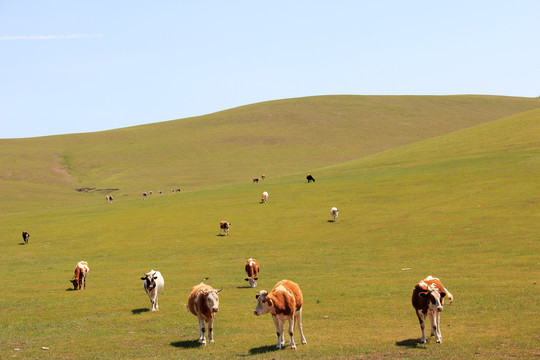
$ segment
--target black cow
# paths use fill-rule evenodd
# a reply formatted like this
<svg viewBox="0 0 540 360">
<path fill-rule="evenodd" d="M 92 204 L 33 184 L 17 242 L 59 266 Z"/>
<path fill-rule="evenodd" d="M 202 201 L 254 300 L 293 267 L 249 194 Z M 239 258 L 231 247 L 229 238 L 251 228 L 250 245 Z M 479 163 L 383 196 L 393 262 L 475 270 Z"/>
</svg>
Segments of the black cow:
<svg viewBox="0 0 540 360">
<path fill-rule="evenodd" d="M 312 181 L 315 182 L 315 180 L 311 174 L 308 174 L 306 177 L 306 178 L 308 181 L 308 183 Z"/>
<path fill-rule="evenodd" d="M 28 244 L 29 236 L 30 236 L 28 232 L 27 231 L 23 231 L 22 234 L 23 240 L 25 244 Z"/>
</svg>

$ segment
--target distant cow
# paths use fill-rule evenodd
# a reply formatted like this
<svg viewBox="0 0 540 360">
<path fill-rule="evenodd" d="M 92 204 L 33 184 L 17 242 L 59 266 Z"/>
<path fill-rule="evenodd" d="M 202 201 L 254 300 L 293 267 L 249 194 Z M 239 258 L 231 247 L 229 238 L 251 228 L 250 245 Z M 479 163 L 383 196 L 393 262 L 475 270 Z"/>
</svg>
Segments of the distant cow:
<svg viewBox="0 0 540 360">
<path fill-rule="evenodd" d="M 266 191 L 262 193 L 261 202 L 262 203 L 266 203 L 268 199 L 268 191 L 267 193 Z"/>
<path fill-rule="evenodd" d="M 181 190 L 182 189 L 178 188 L 177 187 L 176 192 L 181 192 Z"/>
<path fill-rule="evenodd" d="M 231 225 L 229 222 L 225 221 L 221 221 L 220 224 L 220 236 L 222 231 L 223 231 L 224 235 L 228 235 L 229 234 L 229 230 Z"/>
<path fill-rule="evenodd" d="M 331 214 L 333 218 L 334 223 L 336 220 L 337 222 L 339 210 L 335 207 L 332 207 L 331 210 Z"/>
<path fill-rule="evenodd" d="M 144 281 L 143 286 L 145 291 L 149 297 L 150 301 L 151 301 L 152 307 L 151 311 L 159 311 L 158 300 L 158 295 L 164 287 L 164 280 L 160 272 L 152 270 L 148 273 L 144 274 L 140 279 Z"/>
<path fill-rule="evenodd" d="M 265 174 L 262 174 L 261 177 L 262 181 L 263 180 L 266 178 Z"/>
<path fill-rule="evenodd" d="M 148 196 L 147 192 L 144 192 L 142 195 L 144 200 L 146 200 Z"/>
<path fill-rule="evenodd" d="M 106 198 L 107 203 L 112 203 L 114 198 L 113 197 L 112 195 L 107 195 Z"/>
<path fill-rule="evenodd" d="M 74 271 L 74 277 L 70 281 L 73 285 L 75 290 L 86 288 L 86 278 L 89 272 L 89 268 L 88 263 L 84 261 L 79 261 L 81 262 L 78 262 Z"/>
<path fill-rule="evenodd" d="M 434 278 L 429 276 L 415 285 L 412 296 L 412 304 L 415 309 L 420 325 L 422 332 L 421 344 L 426 342 L 424 319 L 429 315 L 431 326 L 431 335 L 436 337 L 436 342 L 441 344 L 442 340 L 440 325 L 440 314 L 443 310 L 444 298 L 447 297 L 451 305 L 453 300 L 453 296 L 443 285 L 438 278 Z"/>
<path fill-rule="evenodd" d="M 284 324 L 287 319 L 289 322 L 289 327 L 288 332 L 290 336 L 291 348 L 295 350 L 296 346 L 293 337 L 294 324 L 296 322 L 301 335 L 301 344 L 307 344 L 303 331 L 302 320 L 302 312 L 303 296 L 298 284 L 288 280 L 282 280 L 276 284 L 270 294 L 262 289 L 256 297 L 258 302 L 253 314 L 258 316 L 269 313 L 272 315 L 276 329 L 278 339 L 277 342 L 277 348 L 280 349 L 285 346 L 284 333 Z"/>
<path fill-rule="evenodd" d="M 308 174 L 306 177 L 306 178 L 308 181 L 308 183 L 312 181 L 315 182 L 315 180 L 311 174 Z"/>
<path fill-rule="evenodd" d="M 28 244 L 29 236 L 30 236 L 28 232 L 27 231 L 23 231 L 22 233 L 22 237 L 25 244 Z"/>
<path fill-rule="evenodd" d="M 253 178 L 252 180 L 253 184 L 258 184 L 259 180 L 259 178 Z"/>
<path fill-rule="evenodd" d="M 245 270 L 248 276 L 245 280 L 245 281 L 249 281 L 250 287 L 254 289 L 257 285 L 256 279 L 257 280 L 259 280 L 257 276 L 260 270 L 260 266 L 256 259 L 252 258 L 248 259 L 245 266 Z"/>
<path fill-rule="evenodd" d="M 193 287 L 189 295 L 188 304 L 188 308 L 192 314 L 198 317 L 200 332 L 199 341 L 204 345 L 206 345 L 205 330 L 205 320 L 208 326 L 208 338 L 210 343 L 214 343 L 213 334 L 213 325 L 215 313 L 219 311 L 219 298 L 218 293 L 223 289 L 215 290 L 212 287 L 201 282 L 201 283 Z"/>
</svg>

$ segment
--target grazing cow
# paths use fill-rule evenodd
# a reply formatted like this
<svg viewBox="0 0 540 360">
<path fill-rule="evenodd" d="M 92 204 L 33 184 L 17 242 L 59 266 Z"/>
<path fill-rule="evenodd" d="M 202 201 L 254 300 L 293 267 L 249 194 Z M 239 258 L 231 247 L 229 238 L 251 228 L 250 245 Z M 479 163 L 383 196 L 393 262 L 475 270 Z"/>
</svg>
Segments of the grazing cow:
<svg viewBox="0 0 540 360">
<path fill-rule="evenodd" d="M 215 313 L 219 311 L 219 298 L 218 293 L 223 289 L 215 290 L 212 287 L 201 282 L 201 283 L 193 287 L 189 295 L 188 304 L 188 308 L 192 314 L 198 317 L 200 332 L 199 341 L 204 345 L 206 345 L 205 330 L 205 320 L 208 326 L 208 338 L 210 343 L 214 343 L 213 334 L 213 325 Z"/>
<path fill-rule="evenodd" d="M 231 225 L 229 222 L 225 221 L 221 221 L 220 224 L 220 236 L 222 231 L 223 231 L 224 235 L 228 235 L 229 233 L 229 229 Z"/>
<path fill-rule="evenodd" d="M 22 233 L 22 237 L 25 244 L 28 244 L 29 236 L 30 236 L 28 232 L 27 231 L 23 231 Z"/>
<path fill-rule="evenodd" d="M 175 191 L 175 189 L 171 189 L 171 192 L 174 193 Z"/>
<path fill-rule="evenodd" d="M 163 193 L 160 189 L 158 192 L 158 194 L 162 194 Z"/>
<path fill-rule="evenodd" d="M 268 199 L 268 194 L 266 191 L 262 193 L 261 203 L 266 203 Z"/>
<path fill-rule="evenodd" d="M 332 207 L 331 210 L 331 214 L 333 218 L 333 221 L 336 222 L 338 218 L 338 215 L 339 211 L 336 207 Z"/>
<path fill-rule="evenodd" d="M 245 278 L 245 281 L 249 281 L 249 283 L 251 288 L 256 288 L 257 284 L 256 280 L 259 280 L 257 276 L 260 270 L 260 266 L 256 259 L 252 258 L 248 259 L 245 266 L 245 270 L 249 278 Z"/>
<path fill-rule="evenodd" d="M 143 199 L 146 200 L 147 200 L 148 195 L 147 192 L 145 192 L 141 195 L 143 195 Z"/>
<path fill-rule="evenodd" d="M 253 314 L 259 316 L 268 313 L 272 315 L 278 337 L 277 344 L 277 348 L 280 349 L 285 346 L 284 333 L 284 324 L 287 319 L 289 322 L 289 327 L 288 332 L 290 336 L 291 348 L 296 350 L 296 345 L 293 338 L 294 323 L 296 323 L 300 332 L 302 344 L 307 344 L 303 331 L 302 318 L 302 312 L 303 296 L 298 284 L 288 280 L 282 280 L 276 284 L 270 294 L 262 289 L 256 297 L 258 302 Z"/>
<path fill-rule="evenodd" d="M 113 197 L 112 195 L 107 195 L 106 197 L 107 203 L 112 203 L 114 198 Z"/>
<path fill-rule="evenodd" d="M 259 180 L 259 178 L 253 178 L 252 180 L 253 184 L 258 184 Z"/>
<path fill-rule="evenodd" d="M 176 192 L 181 192 L 181 190 L 182 189 L 178 188 L 177 187 Z"/>
<path fill-rule="evenodd" d="M 426 342 L 424 319 L 429 316 L 431 324 L 431 335 L 436 337 L 436 342 L 441 344 L 442 340 L 440 325 L 440 314 L 443 310 L 444 298 L 447 297 L 451 304 L 453 300 L 453 296 L 443 285 L 438 278 L 434 278 L 429 276 L 415 285 L 412 296 L 412 304 L 415 309 L 420 325 L 422 332 L 421 344 Z"/>
<path fill-rule="evenodd" d="M 306 178 L 308 181 L 308 183 L 312 181 L 315 182 L 315 180 L 311 174 L 308 174 L 306 177 Z"/>
<path fill-rule="evenodd" d="M 89 272 L 89 268 L 88 263 L 84 261 L 79 261 L 81 262 L 78 262 L 74 271 L 74 277 L 70 281 L 73 285 L 75 290 L 86 288 L 86 278 Z"/>
<path fill-rule="evenodd" d="M 266 178 L 265 174 L 262 174 L 261 177 L 262 181 L 263 180 Z"/>
<path fill-rule="evenodd" d="M 163 289 L 164 285 L 164 280 L 160 272 L 152 270 L 148 273 L 144 274 L 141 280 L 144 280 L 143 287 L 145 291 L 149 297 L 152 305 L 151 311 L 159 311 L 158 300 L 158 293 Z"/>
</svg>

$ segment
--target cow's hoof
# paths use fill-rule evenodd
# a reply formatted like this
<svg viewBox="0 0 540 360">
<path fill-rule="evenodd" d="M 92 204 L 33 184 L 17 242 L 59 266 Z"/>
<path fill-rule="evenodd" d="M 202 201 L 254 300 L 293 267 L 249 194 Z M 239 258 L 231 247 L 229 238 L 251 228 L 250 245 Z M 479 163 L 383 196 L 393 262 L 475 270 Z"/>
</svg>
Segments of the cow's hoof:
<svg viewBox="0 0 540 360">
<path fill-rule="evenodd" d="M 440 344 L 441 342 L 442 344 L 442 340 L 437 340 L 436 343 Z"/>
<path fill-rule="evenodd" d="M 293 346 L 292 344 L 291 349 L 296 350 L 296 346 L 294 344 Z"/>
</svg>

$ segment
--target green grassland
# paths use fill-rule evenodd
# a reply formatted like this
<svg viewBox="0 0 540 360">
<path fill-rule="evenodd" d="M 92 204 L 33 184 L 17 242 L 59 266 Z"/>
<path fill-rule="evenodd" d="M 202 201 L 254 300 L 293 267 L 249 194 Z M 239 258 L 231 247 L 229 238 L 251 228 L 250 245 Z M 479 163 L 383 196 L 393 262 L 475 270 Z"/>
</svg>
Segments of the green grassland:
<svg viewBox="0 0 540 360">
<path fill-rule="evenodd" d="M 4 288 L 0 297 L 0 358 L 111 359 L 227 358 L 380 359 L 523 359 L 539 357 L 540 334 L 538 302 L 540 219 L 540 101 L 536 99 L 471 96 L 431 97 L 368 97 L 340 96 L 294 99 L 258 104 L 200 117 L 105 132 L 30 139 L 1 140 L 0 281 Z M 283 278 L 298 282 L 304 293 L 304 332 L 309 344 L 275 352 L 276 335 L 270 316 L 254 317 L 256 290 L 248 288 L 242 265 L 250 256 L 262 263 L 257 290 L 268 289 Z M 438 276 L 456 299 L 441 315 L 443 344 L 418 344 L 421 333 L 410 300 L 414 284 L 428 275 Z M 215 325 L 215 343 L 198 347 L 197 319 L 184 308 L 190 288 L 207 275 L 209 285 L 223 289 Z M 158 313 L 152 313 L 139 276 L 152 269 L 161 271 L 166 282 Z M 73 268 L 79 260 L 88 260 L 91 269 L 85 291 L 69 291 Z M 116 189 L 114 204 L 105 204 L 104 191 L 76 192 L 82 188 Z M 218 236 L 220 219 L 232 222 L 230 236 Z M 333 205 L 340 209 L 339 221 L 333 223 L 329 211 Z M 30 245 L 22 245 L 21 230 L 30 231 Z M 265 173 L 268 177 L 258 185 L 251 184 L 251 178 Z M 153 189 L 154 195 L 144 202 L 139 193 Z M 262 190 L 270 193 L 267 204 L 259 203 Z M 316 183 L 306 183 L 305 172 L 315 175 Z M 169 193 L 176 186 L 186 190 L 180 193 Z"/>
</svg>

